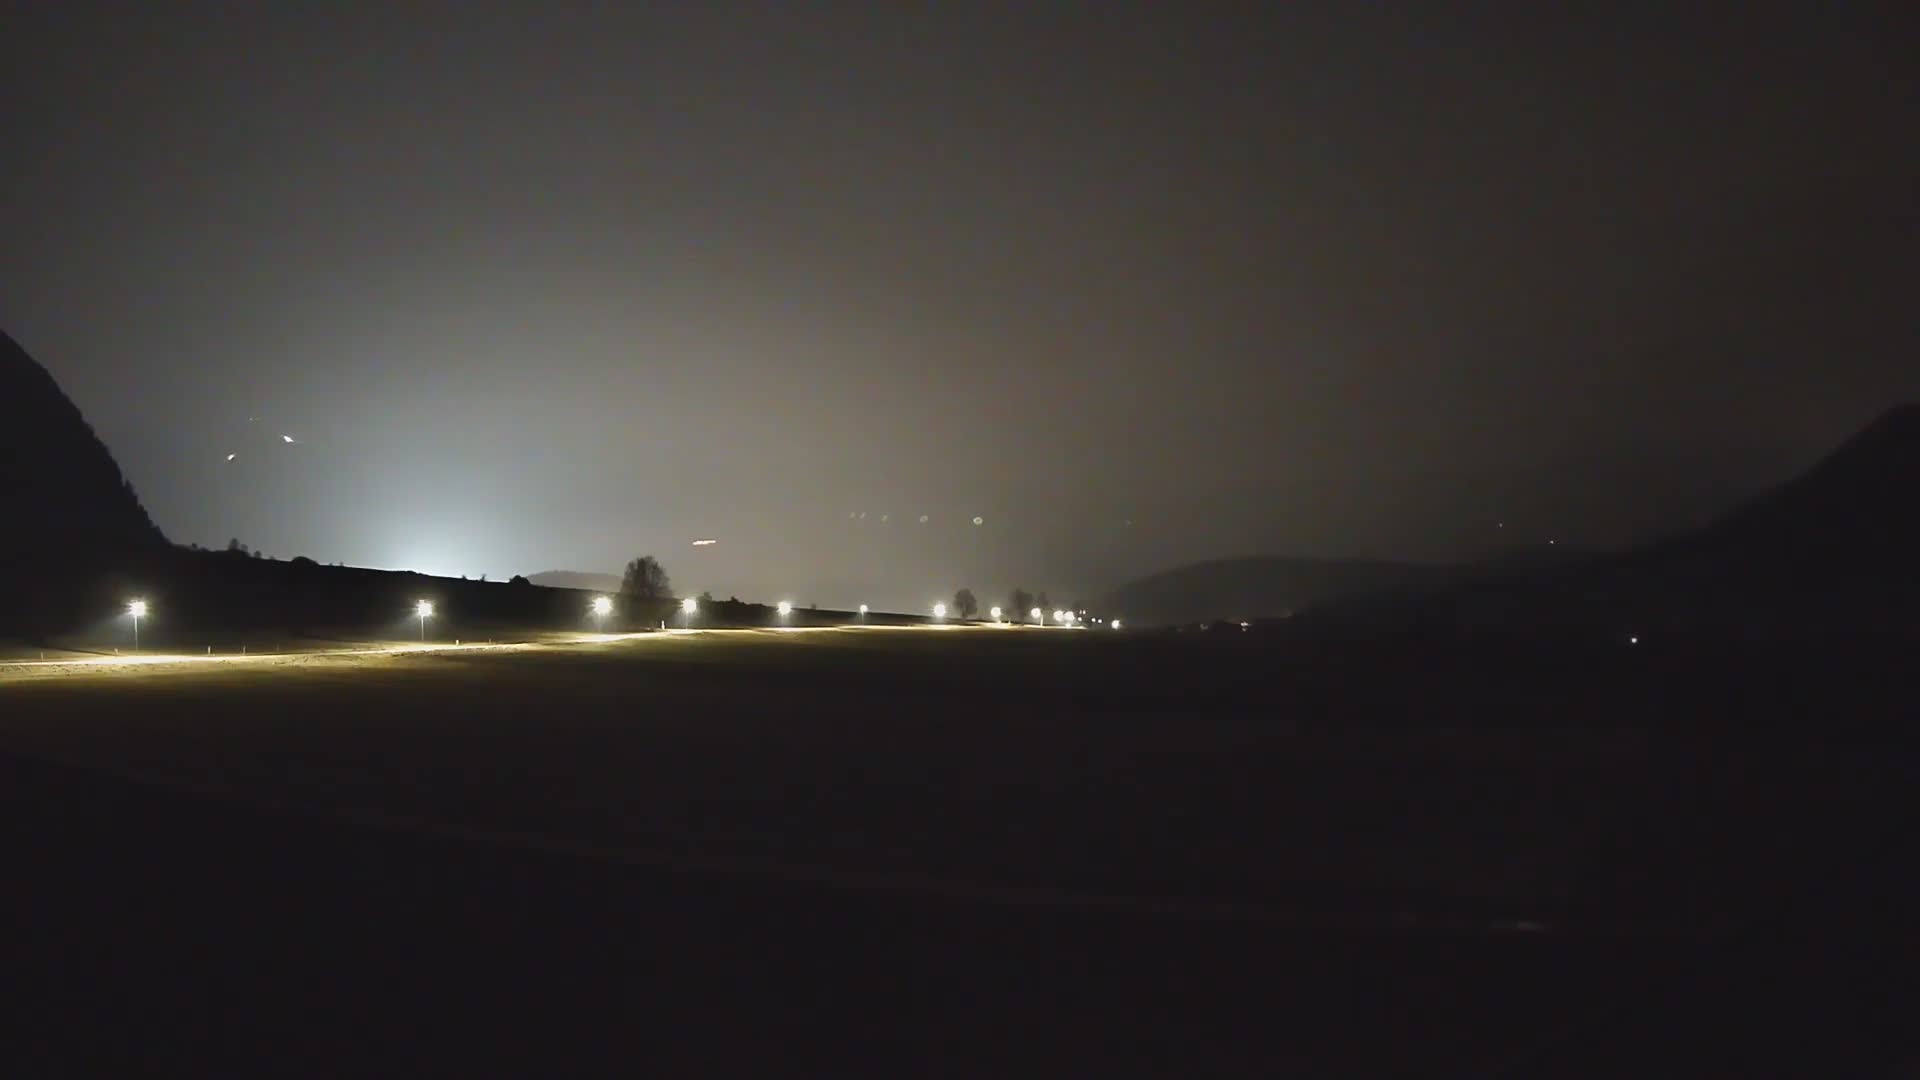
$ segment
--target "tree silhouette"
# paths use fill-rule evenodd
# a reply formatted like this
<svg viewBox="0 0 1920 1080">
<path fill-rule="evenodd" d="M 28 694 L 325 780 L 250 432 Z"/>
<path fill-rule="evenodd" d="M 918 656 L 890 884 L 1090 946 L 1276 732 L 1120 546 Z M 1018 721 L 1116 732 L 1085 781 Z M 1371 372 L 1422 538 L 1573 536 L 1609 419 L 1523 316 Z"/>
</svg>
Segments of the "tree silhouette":
<svg viewBox="0 0 1920 1080">
<path fill-rule="evenodd" d="M 621 589 L 622 594 L 643 599 L 663 599 L 671 596 L 671 584 L 668 576 L 657 559 L 649 554 L 630 561 L 625 568 Z"/>
<path fill-rule="evenodd" d="M 953 608 L 962 619 L 972 619 L 978 611 L 978 604 L 976 598 L 969 588 L 962 587 L 955 594 L 953 600 Z"/>
<path fill-rule="evenodd" d="M 1011 593 L 1009 603 L 1014 619 L 1025 619 L 1029 611 L 1034 605 L 1034 596 L 1022 588 L 1015 588 Z"/>
</svg>

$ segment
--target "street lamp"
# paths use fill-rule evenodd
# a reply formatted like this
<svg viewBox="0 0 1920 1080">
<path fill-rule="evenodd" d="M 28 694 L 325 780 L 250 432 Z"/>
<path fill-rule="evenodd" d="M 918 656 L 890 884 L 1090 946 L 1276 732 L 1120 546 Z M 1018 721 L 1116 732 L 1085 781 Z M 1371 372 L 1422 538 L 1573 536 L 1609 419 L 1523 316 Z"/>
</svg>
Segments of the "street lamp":
<svg viewBox="0 0 1920 1080">
<path fill-rule="evenodd" d="M 792 611 L 792 602 L 783 600 L 777 604 L 777 612 L 780 616 L 785 617 L 790 615 Z"/>
<path fill-rule="evenodd" d="M 416 602 L 415 613 L 419 620 L 420 626 L 420 639 L 423 643 L 425 639 L 425 621 L 434 615 L 434 606 L 431 601 L 423 599 Z"/>
<path fill-rule="evenodd" d="M 1038 607 L 1033 607 L 1029 613 L 1030 618 L 1036 623 L 1044 623 L 1043 611 Z"/>
<path fill-rule="evenodd" d="M 596 596 L 591 603 L 591 610 L 596 619 L 596 628 L 603 632 L 605 618 L 612 610 L 612 600 L 605 596 Z"/>
<path fill-rule="evenodd" d="M 680 609 L 683 614 L 683 621 L 687 628 L 690 628 L 692 619 L 698 610 L 698 598 L 688 597 L 681 600 Z"/>
<path fill-rule="evenodd" d="M 1110 621 L 1110 627 L 1114 630 L 1121 630 L 1121 619 L 1115 618 Z"/>
<path fill-rule="evenodd" d="M 869 612 L 869 607 L 866 603 L 859 604 L 858 611 L 859 615 L 864 619 Z"/>
<path fill-rule="evenodd" d="M 947 612 L 947 605 L 942 602 L 939 602 L 933 605 L 933 614 L 936 619 L 945 619 Z"/>
<path fill-rule="evenodd" d="M 993 606 L 990 610 L 990 616 L 996 623 L 1002 620 L 1003 609 L 998 606 Z"/>
<path fill-rule="evenodd" d="M 142 599 L 135 599 L 128 604 L 128 613 L 133 619 L 133 643 L 134 651 L 139 651 L 139 620 L 148 613 L 148 604 Z"/>
</svg>

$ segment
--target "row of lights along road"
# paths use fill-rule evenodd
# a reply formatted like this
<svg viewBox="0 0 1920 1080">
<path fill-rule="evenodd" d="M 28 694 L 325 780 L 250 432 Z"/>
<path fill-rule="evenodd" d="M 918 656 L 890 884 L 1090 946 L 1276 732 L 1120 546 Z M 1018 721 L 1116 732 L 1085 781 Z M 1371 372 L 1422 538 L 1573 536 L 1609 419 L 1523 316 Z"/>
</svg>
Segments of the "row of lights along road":
<svg viewBox="0 0 1920 1080">
<path fill-rule="evenodd" d="M 133 620 L 134 651 L 139 650 L 139 623 L 148 613 L 148 604 L 143 598 L 129 601 L 127 613 Z M 413 613 L 418 620 L 420 641 L 426 641 L 426 622 L 435 615 L 433 601 L 422 599 L 416 602 Z M 604 628 L 604 620 L 613 610 L 613 601 L 608 596 L 597 596 L 590 602 L 589 609 L 599 627 Z M 698 611 L 698 601 L 694 598 L 684 598 L 679 605 L 688 623 Z M 1052 613 L 1054 623 L 1070 627 L 1077 621 L 1073 613 L 1057 610 Z M 783 600 L 776 605 L 777 614 L 783 617 L 791 616 L 793 609 L 792 602 Z M 945 619 L 948 610 L 946 603 L 935 603 L 931 611 L 936 619 Z M 1034 623 L 1045 624 L 1044 613 L 1037 606 L 1029 613 Z M 995 605 L 990 611 L 991 618 L 997 623 L 1002 621 L 1003 609 Z M 1116 631 L 1121 628 L 1121 620 L 1113 619 L 1103 623 Z M 869 614 L 869 605 L 862 603 L 857 611 L 862 618 Z"/>
</svg>

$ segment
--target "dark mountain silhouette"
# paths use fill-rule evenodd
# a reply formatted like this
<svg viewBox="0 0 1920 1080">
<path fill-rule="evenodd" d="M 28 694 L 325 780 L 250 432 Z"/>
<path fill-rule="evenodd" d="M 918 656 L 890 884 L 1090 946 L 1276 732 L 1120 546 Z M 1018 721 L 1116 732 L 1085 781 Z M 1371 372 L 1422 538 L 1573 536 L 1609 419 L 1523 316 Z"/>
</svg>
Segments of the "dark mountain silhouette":
<svg viewBox="0 0 1920 1080">
<path fill-rule="evenodd" d="M 8 524 L 0 533 L 0 576 L 41 575 L 50 567 L 99 565 L 119 554 L 164 548 L 166 540 L 151 520 L 109 451 L 49 373 L 10 337 L 0 331 L 0 459 L 9 463 Z"/>
<path fill-rule="evenodd" d="M 531 584 L 552 588 L 575 589 L 606 593 L 619 593 L 622 581 L 618 575 L 560 570 L 550 570 L 528 575 Z"/>
<path fill-rule="evenodd" d="M 1780 560 L 1791 560 L 1799 570 L 1869 571 L 1877 576 L 1888 561 L 1912 569 L 1920 540 L 1920 403 L 1895 407 L 1845 442 L 1807 472 L 1741 506 L 1697 534 L 1668 546 L 1670 555 L 1705 549 L 1746 566 L 1777 569 Z"/>
<path fill-rule="evenodd" d="M 1090 611 L 1120 616 L 1138 625 L 1161 625 L 1217 619 L 1247 619 L 1282 616 L 1340 597 L 1432 590 L 1457 579 L 1460 567 L 1371 560 L 1274 557 L 1249 557 L 1211 561 L 1179 567 L 1127 583 L 1104 595 Z"/>
<path fill-rule="evenodd" d="M 1288 557 L 1245 557 L 1190 564 L 1130 582 L 1100 597 L 1097 612 L 1124 617 L 1138 625 L 1165 625 L 1221 619 L 1231 620 L 1281 617 L 1340 599 L 1382 604 L 1424 595 L 1467 581 L 1507 579 L 1597 558 L 1593 552 L 1558 544 L 1508 549 L 1479 560 L 1456 564 L 1423 564 L 1379 560 Z"/>
<path fill-rule="evenodd" d="M 1920 405 L 1904 405 L 1887 412 L 1803 474 L 1743 504 L 1705 528 L 1626 558 L 1614 571 L 1636 611 L 1658 621 L 1736 621 L 1755 630 L 1782 631 L 1792 627 L 1833 630 L 1911 623 L 1913 602 L 1920 598 Z"/>
<path fill-rule="evenodd" d="M 1449 631 L 1523 631 L 1549 629 L 1639 637 L 1663 631 L 1770 637 L 1911 629 L 1920 597 L 1920 405 L 1903 405 L 1883 415 L 1804 473 L 1736 507 L 1702 529 L 1628 553 L 1518 579 L 1443 590 L 1391 608 L 1334 602 L 1313 613 L 1316 621 L 1352 620 Z"/>
</svg>

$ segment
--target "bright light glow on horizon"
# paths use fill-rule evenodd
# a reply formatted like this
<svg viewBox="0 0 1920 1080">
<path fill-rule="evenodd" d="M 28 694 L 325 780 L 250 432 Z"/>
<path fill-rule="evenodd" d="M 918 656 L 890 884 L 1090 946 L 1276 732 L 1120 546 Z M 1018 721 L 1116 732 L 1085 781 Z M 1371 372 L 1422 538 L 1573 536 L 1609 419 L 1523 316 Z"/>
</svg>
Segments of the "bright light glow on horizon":
<svg viewBox="0 0 1920 1080">
<path fill-rule="evenodd" d="M 1029 614 L 1031 619 L 1036 622 L 1043 622 L 1043 612 L 1039 607 L 1034 607 Z"/>
<path fill-rule="evenodd" d="M 990 609 L 990 617 L 996 621 L 1002 620 L 1003 610 L 1000 606 L 995 606 Z"/>
<path fill-rule="evenodd" d="M 937 618 L 945 618 L 947 611 L 947 605 L 943 603 L 935 603 L 933 606 L 933 615 Z"/>
<path fill-rule="evenodd" d="M 777 604 L 777 613 L 782 616 L 789 616 L 792 612 L 793 606 L 790 601 L 782 600 Z"/>
<path fill-rule="evenodd" d="M 858 612 L 863 616 L 869 613 L 869 606 L 863 602 L 858 608 Z"/>
<path fill-rule="evenodd" d="M 683 599 L 680 606 L 683 613 L 690 615 L 696 613 L 698 609 L 698 603 L 697 598 L 690 597 Z"/>
<path fill-rule="evenodd" d="M 605 616 L 612 611 L 612 602 L 609 597 L 599 596 L 594 598 L 591 605 L 593 613 L 598 616 Z"/>
</svg>

